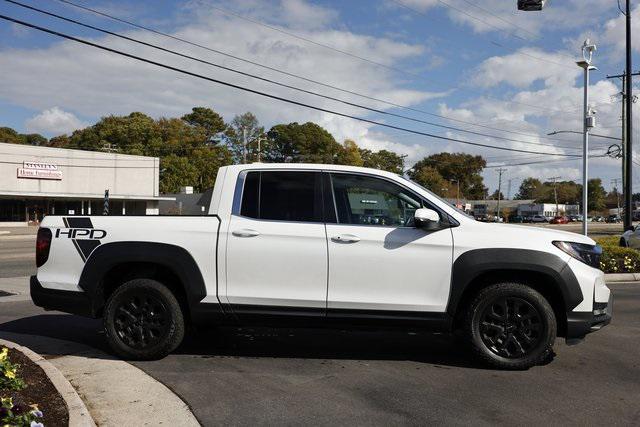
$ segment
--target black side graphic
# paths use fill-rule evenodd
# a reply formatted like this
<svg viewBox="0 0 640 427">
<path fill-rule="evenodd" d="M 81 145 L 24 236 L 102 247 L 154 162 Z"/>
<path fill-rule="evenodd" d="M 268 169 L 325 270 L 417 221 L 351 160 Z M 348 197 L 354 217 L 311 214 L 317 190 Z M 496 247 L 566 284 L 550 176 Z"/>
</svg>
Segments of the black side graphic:
<svg viewBox="0 0 640 427">
<path fill-rule="evenodd" d="M 94 239 L 72 239 L 72 241 L 84 263 L 93 251 L 101 244 L 100 240 Z M 63 222 L 67 228 L 75 228 L 94 229 L 93 225 L 89 217 L 63 217 Z"/>
</svg>

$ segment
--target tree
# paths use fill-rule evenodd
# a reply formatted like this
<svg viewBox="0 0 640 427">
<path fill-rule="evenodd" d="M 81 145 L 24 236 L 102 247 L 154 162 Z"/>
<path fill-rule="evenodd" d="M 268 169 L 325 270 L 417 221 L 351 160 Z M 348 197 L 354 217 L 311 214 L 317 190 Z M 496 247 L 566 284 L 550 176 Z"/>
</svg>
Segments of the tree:
<svg viewBox="0 0 640 427">
<path fill-rule="evenodd" d="M 172 154 L 161 159 L 160 166 L 161 170 L 160 175 L 160 183 L 159 185 L 161 193 L 177 193 L 182 186 L 188 186 L 193 185 L 197 182 L 199 175 L 197 167 L 186 157 L 180 157 L 174 154 Z"/>
<path fill-rule="evenodd" d="M 193 107 L 191 113 L 182 116 L 181 119 L 190 125 L 198 129 L 202 133 L 203 137 L 202 144 L 212 144 L 215 135 L 224 131 L 226 127 L 225 123 L 222 117 L 212 109 L 204 107 Z"/>
<path fill-rule="evenodd" d="M 430 166 L 436 169 L 443 178 L 447 181 L 459 181 L 461 197 L 465 197 L 469 199 L 482 199 L 487 197 L 488 190 L 484 185 L 483 178 L 481 175 L 482 170 L 486 167 L 486 161 L 480 156 L 476 156 L 464 153 L 451 153 L 443 152 L 426 157 L 415 164 L 413 168 L 408 173 L 411 178 L 415 179 L 416 174 L 423 166 Z"/>
<path fill-rule="evenodd" d="M 500 200 L 504 200 L 505 199 L 503 194 L 502 192 L 498 192 L 498 190 L 495 190 L 489 198 L 492 200 L 498 200 L 498 197 Z"/>
<path fill-rule="evenodd" d="M 376 152 L 366 149 L 360 149 L 360 154 L 363 161 L 363 166 L 366 167 L 373 168 L 390 172 L 401 175 L 404 173 L 404 166 L 406 155 L 402 155 L 386 150 L 381 150 Z"/>
<path fill-rule="evenodd" d="M 343 144 L 343 148 L 338 154 L 337 158 L 336 163 L 343 165 L 358 166 L 363 166 L 364 162 L 361 155 L 360 150 L 354 140 L 346 139 Z"/>
<path fill-rule="evenodd" d="M 196 191 L 203 192 L 207 189 L 214 186 L 218 170 L 221 167 L 233 164 L 233 157 L 231 151 L 225 146 L 214 146 L 212 147 L 203 147 L 195 149 L 189 157 L 189 161 L 197 170 L 197 177 L 195 181 L 192 181 L 190 185 L 194 185 Z"/>
<path fill-rule="evenodd" d="M 448 183 L 434 167 L 425 165 L 416 170 L 412 177 L 416 182 L 435 193 L 443 197 L 447 196 L 448 188 Z"/>
<path fill-rule="evenodd" d="M 240 163 L 244 161 L 246 149 L 246 158 L 248 162 L 257 161 L 258 147 L 258 143 L 259 139 L 264 138 L 264 128 L 258 124 L 259 122 L 254 114 L 249 111 L 241 115 L 236 115 L 227 128 L 225 134 L 228 140 L 231 152 L 236 163 Z M 266 147 L 261 146 L 259 150 L 263 151 Z M 246 135 L 246 148 L 244 139 Z"/>
<path fill-rule="evenodd" d="M 34 145 L 45 145 L 49 141 L 45 137 L 39 134 L 21 134 L 11 128 L 7 127 L 0 127 L 0 142 L 9 143 L 19 144 Z"/>
<path fill-rule="evenodd" d="M 329 132 L 317 124 L 309 122 L 302 124 L 294 123 L 274 125 L 268 133 L 268 140 L 265 144 L 264 157 L 265 161 L 274 162 L 284 162 L 288 161 L 296 163 L 324 163 L 331 164 L 336 162 L 342 147 Z"/>
<path fill-rule="evenodd" d="M 539 198 L 541 191 L 542 187 L 542 183 L 539 179 L 530 177 L 531 178 L 525 178 L 520 185 L 518 193 L 515 195 L 515 199 L 520 200 L 535 200 Z"/>
<path fill-rule="evenodd" d="M 602 185 L 602 180 L 599 178 L 593 178 L 588 180 L 587 196 L 588 198 L 588 207 L 589 211 L 595 211 L 595 212 L 603 210 L 605 206 L 606 191 Z"/>
</svg>

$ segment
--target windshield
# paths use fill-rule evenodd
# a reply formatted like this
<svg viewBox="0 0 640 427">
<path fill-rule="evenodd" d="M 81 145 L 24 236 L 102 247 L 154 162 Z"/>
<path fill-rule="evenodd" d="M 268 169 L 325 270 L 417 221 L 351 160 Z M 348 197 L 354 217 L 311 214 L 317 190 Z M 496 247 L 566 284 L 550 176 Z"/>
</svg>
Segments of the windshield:
<svg viewBox="0 0 640 427">
<path fill-rule="evenodd" d="M 448 201 L 439 196 L 420 184 L 404 176 L 398 175 L 403 179 L 422 189 L 430 195 L 451 207 L 461 214 L 467 217 L 475 220 L 475 217 L 469 214 Z"/>
</svg>

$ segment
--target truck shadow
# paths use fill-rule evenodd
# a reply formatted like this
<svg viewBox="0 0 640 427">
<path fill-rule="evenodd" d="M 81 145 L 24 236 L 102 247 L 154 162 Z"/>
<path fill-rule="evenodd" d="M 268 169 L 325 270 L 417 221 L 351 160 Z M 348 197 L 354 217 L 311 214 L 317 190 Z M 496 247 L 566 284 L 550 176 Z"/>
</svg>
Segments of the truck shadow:
<svg viewBox="0 0 640 427">
<path fill-rule="evenodd" d="M 462 367 L 483 369 L 454 338 L 448 335 L 422 332 L 353 330 L 335 329 L 252 328 L 220 327 L 190 333 L 174 354 L 209 359 L 220 357 L 276 358 L 414 361 L 448 367 Z M 86 352 L 87 346 L 100 351 L 87 357 L 119 359 L 111 354 L 103 334 L 101 321 L 67 314 L 43 314 L 19 319 L 0 324 L 0 336 L 17 339 L 18 343 L 52 356 Z M 58 346 L 48 345 L 38 348 L 38 336 L 67 341 L 68 345 Z"/>
</svg>

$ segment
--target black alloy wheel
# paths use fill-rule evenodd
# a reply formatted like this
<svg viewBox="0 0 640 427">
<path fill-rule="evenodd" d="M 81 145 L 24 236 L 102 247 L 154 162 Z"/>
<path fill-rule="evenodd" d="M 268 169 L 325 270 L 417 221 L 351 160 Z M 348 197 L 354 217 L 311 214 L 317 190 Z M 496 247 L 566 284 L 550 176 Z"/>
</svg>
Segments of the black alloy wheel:
<svg viewBox="0 0 640 427">
<path fill-rule="evenodd" d="M 159 298 L 154 295 L 137 292 L 132 292 L 127 295 L 127 297 L 119 301 L 115 308 L 115 314 L 114 324 L 115 330 L 119 338 L 130 347 L 137 349 L 144 349 L 155 345 L 167 336 L 169 332 L 169 325 L 167 309 L 164 303 Z"/>
<path fill-rule="evenodd" d="M 126 359 L 141 360 L 159 359 L 165 356 L 177 348 L 183 340 L 185 332 L 185 324 L 183 312 L 177 299 L 170 289 L 160 282 L 150 279 L 134 279 L 119 286 L 108 299 L 105 307 L 103 320 L 106 339 L 114 352 Z"/>
<path fill-rule="evenodd" d="M 542 323 L 541 316 L 534 306 L 522 298 L 501 296 L 495 299 L 485 307 L 480 319 L 480 333 L 483 343 L 496 355 L 507 358 L 519 358 L 525 356 L 538 346 L 541 340 L 544 326 Z"/>
</svg>

